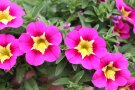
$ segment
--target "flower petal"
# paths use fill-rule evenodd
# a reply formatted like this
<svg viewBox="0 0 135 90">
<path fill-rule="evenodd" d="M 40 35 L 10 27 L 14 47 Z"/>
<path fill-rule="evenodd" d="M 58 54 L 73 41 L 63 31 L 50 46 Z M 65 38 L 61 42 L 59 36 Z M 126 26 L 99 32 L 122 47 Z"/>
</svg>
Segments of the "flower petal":
<svg viewBox="0 0 135 90">
<path fill-rule="evenodd" d="M 106 55 L 101 58 L 100 59 L 100 68 L 102 68 L 109 64 L 110 62 L 114 61 L 112 57 L 112 53 L 106 53 Z"/>
<path fill-rule="evenodd" d="M 96 56 L 100 58 L 102 57 L 107 53 L 106 44 L 105 40 L 104 40 L 100 37 L 98 37 L 95 41 L 93 45 L 94 50 L 93 50 Z"/>
<path fill-rule="evenodd" d="M 81 54 L 76 51 L 78 50 L 73 49 L 70 49 L 66 50 L 65 54 L 67 58 L 68 61 L 73 64 L 81 64 L 82 59 Z"/>
<path fill-rule="evenodd" d="M 3 45 L 4 46 L 8 44 L 13 42 L 14 40 L 15 42 L 15 37 L 9 34 L 5 35 L 7 34 L 0 34 L 0 40 L 1 38 L 0 43 L 0 45 Z"/>
<path fill-rule="evenodd" d="M 128 60 L 120 53 L 116 53 L 114 54 L 113 55 L 113 59 L 115 60 L 113 65 L 118 68 L 123 69 L 127 69 L 128 67 Z"/>
<path fill-rule="evenodd" d="M 25 15 L 25 13 L 22 8 L 21 6 L 17 5 L 17 4 L 12 2 L 12 4 L 10 1 L 10 14 L 17 17 L 19 16 L 20 17 L 24 15 Z"/>
<path fill-rule="evenodd" d="M 56 26 L 46 26 L 45 30 L 45 34 L 48 41 L 54 45 L 59 45 L 60 44 L 62 40 L 62 36 L 60 32 Z"/>
<path fill-rule="evenodd" d="M 105 76 L 103 72 L 99 70 L 97 70 L 94 74 L 92 78 L 92 81 L 95 86 L 101 88 L 106 86 L 106 80 Z"/>
<path fill-rule="evenodd" d="M 118 76 L 116 80 L 116 81 L 119 86 L 122 86 L 126 85 L 127 81 L 128 80 L 120 76 Z"/>
<path fill-rule="evenodd" d="M 106 43 L 104 39 L 100 37 L 99 37 L 95 40 L 94 45 L 94 46 L 101 47 L 106 47 Z"/>
<path fill-rule="evenodd" d="M 10 22 L 8 23 L 7 27 L 11 27 L 16 28 L 20 27 L 23 23 L 23 19 L 20 17 L 18 17 L 16 18 Z"/>
<path fill-rule="evenodd" d="M 81 28 L 79 31 L 80 36 L 84 37 L 83 38 L 83 39 L 88 40 L 95 40 L 98 36 L 98 32 L 93 28 Z"/>
<path fill-rule="evenodd" d="M 0 30 L 4 29 L 6 26 L 7 28 L 7 26 L 0 22 Z"/>
<path fill-rule="evenodd" d="M 122 24 L 124 25 L 122 29 L 121 30 L 122 33 L 129 33 L 130 29 L 129 25 L 126 23 Z"/>
<path fill-rule="evenodd" d="M 47 50 L 46 50 L 44 54 L 45 58 L 45 61 L 49 62 L 53 62 L 57 60 L 60 56 L 61 53 L 60 48 L 59 46 L 51 45 L 53 46 L 49 46 Z"/>
<path fill-rule="evenodd" d="M 25 56 L 27 63 L 34 66 L 38 66 L 43 64 L 45 60 L 45 58 L 40 52 L 33 50 L 28 52 L 27 52 Z"/>
<path fill-rule="evenodd" d="M 33 45 L 33 41 L 29 34 L 27 34 L 23 33 L 23 35 L 22 33 L 19 39 L 19 45 L 20 49 L 24 52 L 29 52 L 31 49 Z"/>
<path fill-rule="evenodd" d="M 121 70 L 117 72 L 116 75 L 116 82 L 119 86 L 123 86 L 127 83 L 130 78 L 131 75 L 129 70 Z"/>
<path fill-rule="evenodd" d="M 130 37 L 130 33 L 124 34 L 123 32 L 121 35 L 120 33 L 120 38 L 127 39 L 131 38 Z"/>
<path fill-rule="evenodd" d="M 13 55 L 15 56 L 19 56 L 23 54 L 24 53 L 20 50 L 19 45 L 19 40 L 17 39 L 13 41 L 11 45 L 11 50 Z"/>
<path fill-rule="evenodd" d="M 129 10 L 132 10 L 132 8 L 126 5 L 124 1 L 122 0 L 115 0 L 116 2 L 116 6 L 118 10 L 121 10 L 122 6 L 123 7 Z"/>
<path fill-rule="evenodd" d="M 65 39 L 65 44 L 69 47 L 67 48 L 74 49 L 74 47 L 76 47 L 80 41 L 80 36 L 78 31 L 74 30 L 70 32 L 69 32 Z"/>
<path fill-rule="evenodd" d="M 92 55 L 85 57 L 82 61 L 82 66 L 87 69 L 89 70 L 93 69 L 97 69 L 99 65 L 100 61 L 101 60 L 97 57 L 93 55 Z"/>
<path fill-rule="evenodd" d="M 10 70 L 16 63 L 17 56 L 16 58 L 16 56 L 12 56 L 11 58 L 5 61 L 4 61 L 3 65 L 1 62 L 0 64 L 0 68 L 6 70 Z"/>
<path fill-rule="evenodd" d="M 118 86 L 114 81 L 110 80 L 108 80 L 106 85 L 105 90 L 117 90 Z"/>
<path fill-rule="evenodd" d="M 27 25 L 26 29 L 27 33 L 31 35 L 32 36 L 38 36 L 42 35 L 45 31 L 46 27 L 45 29 L 45 24 L 43 22 L 37 21 L 39 22 L 31 22 L 31 23 Z"/>
</svg>

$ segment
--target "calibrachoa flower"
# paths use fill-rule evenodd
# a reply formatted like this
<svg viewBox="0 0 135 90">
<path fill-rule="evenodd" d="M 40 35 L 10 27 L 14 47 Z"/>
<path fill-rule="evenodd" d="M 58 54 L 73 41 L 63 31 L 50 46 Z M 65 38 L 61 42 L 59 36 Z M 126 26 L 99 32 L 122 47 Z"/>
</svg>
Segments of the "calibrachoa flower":
<svg viewBox="0 0 135 90">
<path fill-rule="evenodd" d="M 82 64 L 83 67 L 87 69 L 93 69 L 97 67 L 100 60 L 98 59 L 101 57 L 105 54 L 107 50 L 106 49 L 106 42 L 100 37 L 99 37 L 97 32 L 94 28 L 90 28 L 84 27 L 86 28 L 80 28 L 80 30 L 74 30 L 68 33 L 68 34 L 65 39 L 65 44 L 66 44 L 68 48 L 65 53 L 66 56 L 69 62 L 73 64 Z"/>
<path fill-rule="evenodd" d="M 130 28 L 128 24 L 126 23 L 121 22 L 123 21 L 119 21 L 119 23 L 115 24 L 114 27 L 113 33 L 114 33 L 118 34 L 120 38 L 126 39 L 130 38 Z"/>
<path fill-rule="evenodd" d="M 20 52 L 18 41 L 19 40 L 15 39 L 15 37 L 11 35 L 1 34 L 0 35 L 0 68 L 6 70 L 10 70 L 16 63 L 17 56 L 19 56 L 23 53 Z"/>
<path fill-rule="evenodd" d="M 135 32 L 135 16 L 134 18 L 135 14 L 135 9 L 134 9 L 131 7 L 125 4 L 123 0 L 116 0 L 116 6 L 117 8 L 121 13 L 122 18 L 127 21 L 134 25 L 134 34 Z"/>
<path fill-rule="evenodd" d="M 42 22 L 33 22 L 29 24 L 26 28 L 26 33 L 24 33 L 20 36 L 19 40 L 20 44 L 20 48 L 25 54 L 26 52 L 26 61 L 30 64 L 36 66 L 40 65 L 44 63 L 44 61 L 52 62 L 56 60 L 58 57 L 59 59 L 60 53 L 60 49 L 59 44 L 61 43 L 62 39 L 61 33 L 59 31 L 57 27 L 53 26 L 47 26 Z"/>
<path fill-rule="evenodd" d="M 111 17 L 113 22 L 116 24 L 117 22 L 118 24 L 121 19 L 121 16 L 117 15 L 115 15 Z"/>
<path fill-rule="evenodd" d="M 92 81 L 94 84 L 96 86 L 100 88 L 103 87 L 105 87 L 105 90 L 117 90 L 118 88 L 118 86 L 122 86 L 126 85 L 126 82 L 127 84 L 129 77 L 130 79 L 130 73 L 128 69 L 128 60 L 120 53 L 110 53 L 106 54 L 103 58 L 102 56 L 99 66 L 99 68 L 98 68 L 93 76 Z"/>
<path fill-rule="evenodd" d="M 133 77 L 129 79 L 128 83 L 124 86 L 118 88 L 118 90 L 135 90 L 135 77 L 134 79 Z"/>
<path fill-rule="evenodd" d="M 82 27 L 82 25 L 79 25 L 75 26 L 74 30 L 80 30 Z"/>
<path fill-rule="evenodd" d="M 100 2 L 106 2 L 108 0 L 97 0 Z"/>
<path fill-rule="evenodd" d="M 0 30 L 6 27 L 11 27 L 16 28 L 20 27 L 23 23 L 23 21 L 22 16 L 26 14 L 25 13 L 21 7 L 15 3 L 13 3 L 9 0 L 0 0 Z"/>
<path fill-rule="evenodd" d="M 64 30 L 65 29 L 69 29 L 71 25 L 71 23 L 67 22 L 66 21 L 63 25 Z"/>
</svg>

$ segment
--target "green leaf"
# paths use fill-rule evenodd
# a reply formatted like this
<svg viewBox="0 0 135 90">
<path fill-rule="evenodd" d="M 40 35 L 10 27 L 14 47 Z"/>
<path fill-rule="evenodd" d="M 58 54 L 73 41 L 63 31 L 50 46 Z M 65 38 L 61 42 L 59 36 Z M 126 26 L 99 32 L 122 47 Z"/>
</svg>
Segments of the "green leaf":
<svg viewBox="0 0 135 90">
<path fill-rule="evenodd" d="M 93 27 L 97 30 L 98 30 L 99 26 L 99 24 L 98 24 Z"/>
<path fill-rule="evenodd" d="M 129 69 L 131 72 L 133 77 L 134 75 L 135 77 L 135 71 L 134 73 L 135 69 L 135 63 L 129 61 Z"/>
<path fill-rule="evenodd" d="M 85 20 L 83 21 L 88 22 L 92 22 L 96 21 L 92 18 L 85 18 Z"/>
<path fill-rule="evenodd" d="M 70 16 L 66 21 L 66 22 L 70 22 L 75 20 L 76 18 L 76 14 L 74 14 Z"/>
<path fill-rule="evenodd" d="M 82 9 L 86 8 L 88 6 L 89 2 L 88 0 L 82 0 Z"/>
<path fill-rule="evenodd" d="M 60 58 L 56 61 L 56 64 L 60 63 L 63 59 L 63 58 L 66 56 L 62 53 Z"/>
<path fill-rule="evenodd" d="M 0 70 L 0 75 L 4 75 L 5 74 L 4 71 Z"/>
<path fill-rule="evenodd" d="M 24 77 L 25 70 L 24 65 L 22 66 L 17 67 L 16 76 L 16 77 L 19 82 L 23 82 L 22 81 Z"/>
<path fill-rule="evenodd" d="M 64 60 L 60 62 L 57 66 L 55 71 L 55 75 L 58 76 L 60 74 L 61 74 L 65 67 L 67 63 L 68 62 L 65 62 Z"/>
<path fill-rule="evenodd" d="M 5 84 L 2 84 L 1 82 L 0 86 L 0 90 L 6 90 Z"/>
<path fill-rule="evenodd" d="M 119 50 L 117 46 L 115 44 L 114 47 L 115 52 L 119 52 Z"/>
<path fill-rule="evenodd" d="M 36 6 L 32 14 L 33 17 L 36 17 L 44 7 L 44 2 L 42 2 L 37 6 Z"/>
<path fill-rule="evenodd" d="M 114 28 L 115 27 L 111 27 L 108 31 L 107 34 L 108 35 L 112 34 L 112 32 Z"/>
<path fill-rule="evenodd" d="M 134 48 L 131 46 L 131 43 L 127 43 L 129 44 L 126 44 L 120 48 L 121 53 L 122 52 L 125 52 L 129 50 L 129 46 L 130 47 Z"/>
<path fill-rule="evenodd" d="M 84 20 L 84 16 L 80 15 L 80 13 L 78 13 L 79 18 L 82 26 L 86 26 L 84 21 L 85 19 Z"/>
<path fill-rule="evenodd" d="M 79 72 L 73 77 L 73 81 L 76 83 L 78 83 L 81 78 L 82 78 L 84 74 L 84 70 L 83 70 Z"/>
<path fill-rule="evenodd" d="M 29 80 L 28 80 L 24 82 L 24 86 L 25 90 L 39 90 L 39 88 L 36 81 L 33 79 Z"/>
<path fill-rule="evenodd" d="M 95 16 L 93 15 L 95 15 L 92 11 L 88 10 L 84 11 L 84 14 L 89 15 Z"/>
<path fill-rule="evenodd" d="M 73 65 L 72 63 L 73 70 L 76 71 L 77 70 L 77 66 L 79 65 Z"/>
<path fill-rule="evenodd" d="M 57 79 L 54 83 L 53 81 L 53 85 L 64 85 L 69 84 L 69 79 L 67 78 L 59 78 L 61 79 Z"/>
</svg>

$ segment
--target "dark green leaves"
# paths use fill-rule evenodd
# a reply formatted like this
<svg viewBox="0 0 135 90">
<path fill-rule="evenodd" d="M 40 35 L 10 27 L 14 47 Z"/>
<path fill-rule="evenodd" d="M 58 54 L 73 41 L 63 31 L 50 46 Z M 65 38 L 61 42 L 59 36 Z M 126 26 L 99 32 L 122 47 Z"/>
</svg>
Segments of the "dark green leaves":
<svg viewBox="0 0 135 90">
<path fill-rule="evenodd" d="M 83 70 L 79 72 L 73 77 L 73 81 L 76 83 L 80 82 L 79 81 L 83 76 L 84 75 L 84 71 Z"/>
<path fill-rule="evenodd" d="M 67 78 L 59 78 L 61 79 L 57 79 L 53 84 L 54 85 L 65 85 L 69 84 L 69 79 Z"/>
<path fill-rule="evenodd" d="M 67 63 L 68 62 L 65 62 L 64 60 L 62 61 L 56 66 L 55 75 L 57 76 L 62 73 L 62 72 L 64 69 Z"/>
<path fill-rule="evenodd" d="M 24 82 L 24 89 L 27 90 L 39 90 L 39 88 L 36 81 L 33 79 L 29 80 L 28 80 Z"/>
</svg>

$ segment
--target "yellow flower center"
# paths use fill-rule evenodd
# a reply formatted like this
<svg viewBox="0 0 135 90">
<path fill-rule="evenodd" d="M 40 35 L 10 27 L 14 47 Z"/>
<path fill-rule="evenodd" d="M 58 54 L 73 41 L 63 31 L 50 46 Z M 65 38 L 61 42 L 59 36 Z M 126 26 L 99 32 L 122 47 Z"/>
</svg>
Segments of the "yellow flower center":
<svg viewBox="0 0 135 90">
<path fill-rule="evenodd" d="M 16 17 L 10 15 L 9 9 L 10 11 L 10 6 L 8 6 L 4 11 L 0 11 L 0 22 L 6 25 L 8 25 L 6 24 L 16 18 Z"/>
<path fill-rule="evenodd" d="M 121 12 L 123 17 L 128 17 L 131 12 L 132 11 L 127 11 L 123 8 L 125 7 L 122 7 Z"/>
<path fill-rule="evenodd" d="M 53 45 L 52 44 L 48 42 L 45 36 L 45 33 L 43 33 L 43 35 L 35 37 L 32 36 L 32 38 L 34 42 L 33 47 L 30 49 L 33 50 L 34 49 L 40 51 L 43 55 L 46 49 L 47 49 L 49 45 Z"/>
<path fill-rule="evenodd" d="M 119 29 L 115 29 L 114 31 L 117 35 L 118 33 L 119 35 L 120 31 Z"/>
<path fill-rule="evenodd" d="M 107 79 L 115 80 L 115 75 L 116 71 L 119 71 L 120 69 L 113 67 L 113 62 L 110 62 L 107 66 L 103 67 L 102 70 L 103 71 L 105 76 L 106 76 Z"/>
<path fill-rule="evenodd" d="M 6 46 L 5 47 L 1 46 L 0 47 L 0 60 L 2 64 L 5 60 L 10 59 L 11 55 L 12 56 L 11 50 L 10 49 L 11 43 Z"/>
<path fill-rule="evenodd" d="M 82 58 L 83 58 L 88 55 L 93 54 L 94 54 L 93 50 L 93 46 L 94 40 L 89 41 L 85 40 L 81 37 L 80 38 L 80 42 L 77 46 L 77 47 L 74 48 L 77 49 L 79 53 L 81 53 Z"/>
<path fill-rule="evenodd" d="M 119 90 L 130 90 L 129 86 L 125 86 L 127 87 L 120 87 Z"/>
</svg>

